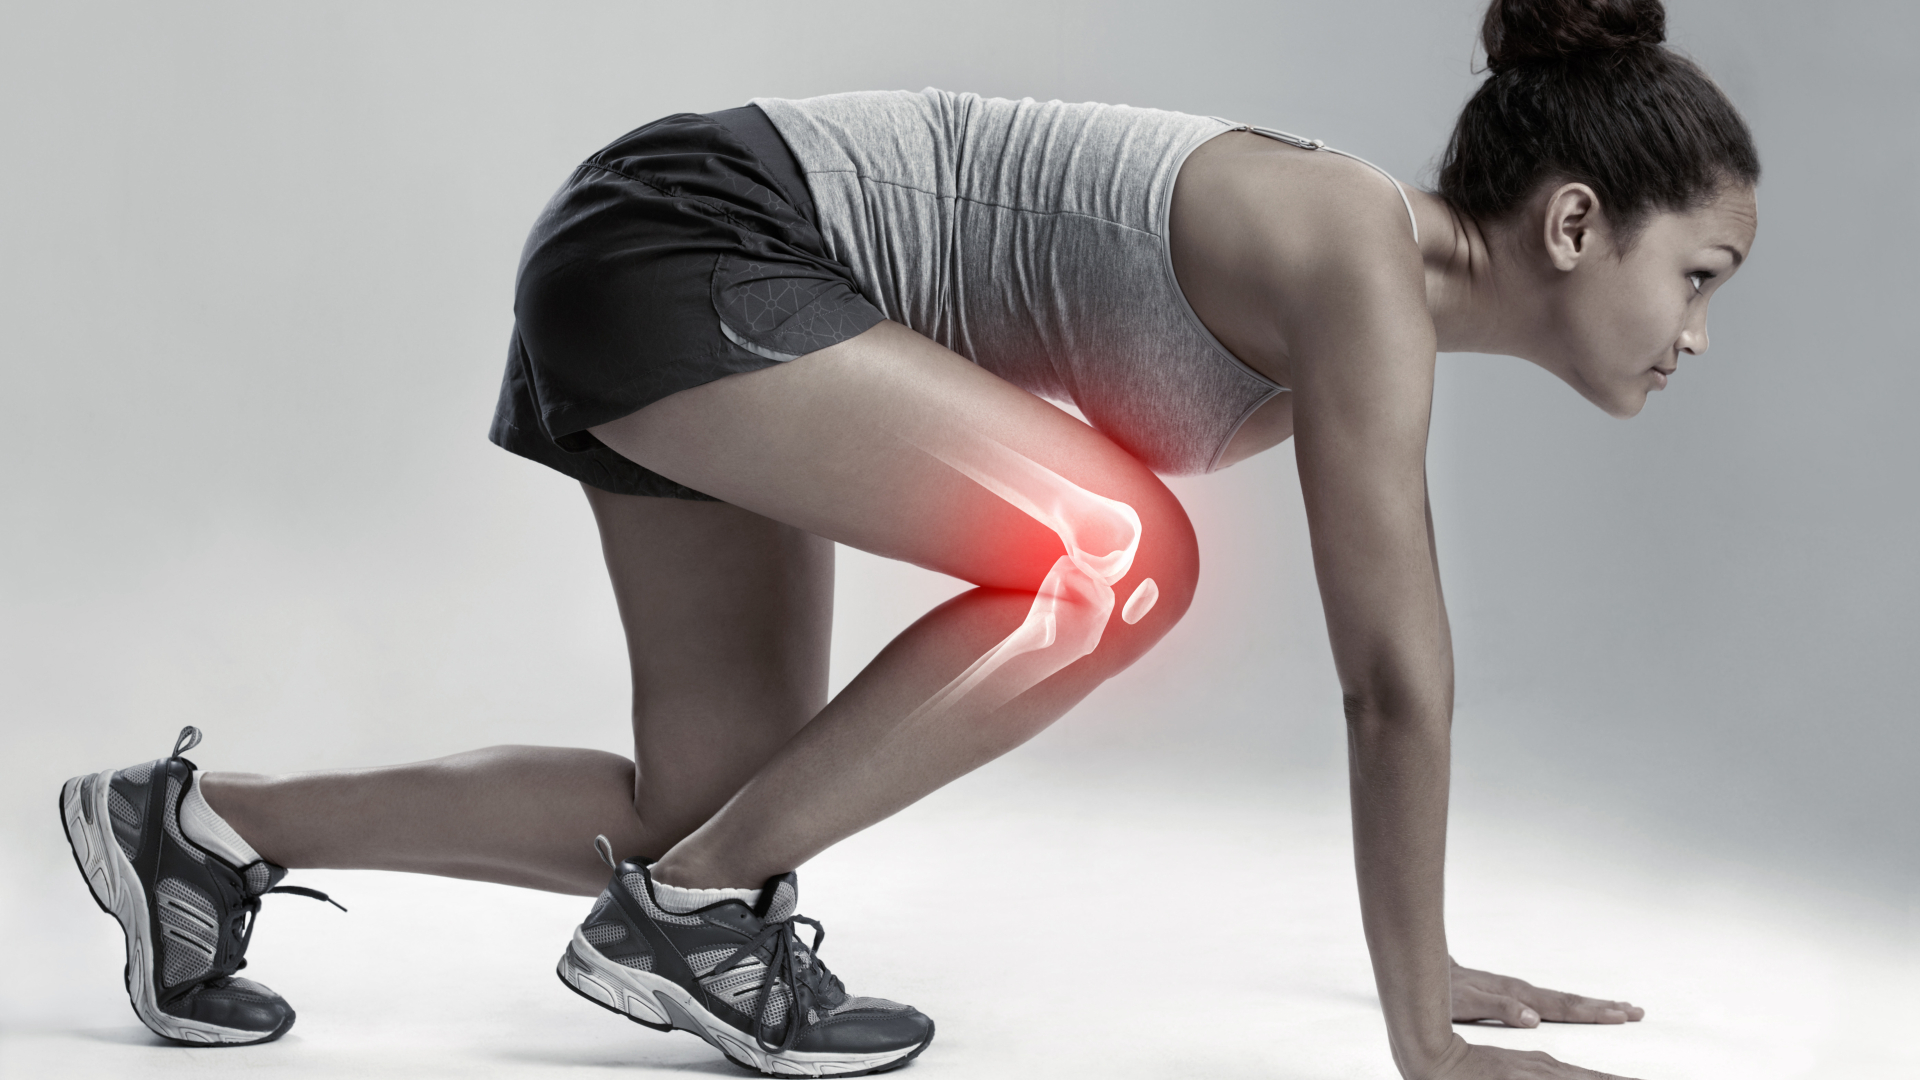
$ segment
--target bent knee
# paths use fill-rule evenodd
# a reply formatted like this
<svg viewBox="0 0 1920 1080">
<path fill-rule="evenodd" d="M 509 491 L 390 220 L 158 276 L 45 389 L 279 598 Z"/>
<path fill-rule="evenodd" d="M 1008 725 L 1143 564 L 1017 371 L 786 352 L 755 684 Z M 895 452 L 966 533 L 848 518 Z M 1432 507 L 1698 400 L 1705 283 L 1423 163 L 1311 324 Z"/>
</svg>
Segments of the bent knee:
<svg viewBox="0 0 1920 1080">
<path fill-rule="evenodd" d="M 1189 609 L 1198 583 L 1199 557 L 1197 542 L 1190 520 L 1170 492 L 1156 483 L 1157 491 L 1144 492 L 1134 505 L 1141 517 L 1140 547 L 1126 576 L 1113 584 L 1114 604 L 1090 659 L 1107 669 L 1104 678 L 1136 661 L 1178 623 Z"/>
<path fill-rule="evenodd" d="M 1131 468 L 1081 491 L 1106 506 L 1090 506 L 1085 499 L 1055 521 L 1048 571 L 1035 590 L 1034 606 L 1022 631 L 1032 641 L 1021 652 L 1051 652 L 1061 663 L 1092 662 L 1105 669 L 1101 679 L 1133 662 L 1164 635 L 1188 610 L 1197 584 L 1199 559 L 1192 523 L 1170 490 L 1147 469 L 1129 461 Z M 1060 557 L 1060 543 L 1067 546 L 1067 558 Z M 1032 560 L 1040 552 L 1030 552 L 1021 561 Z M 1040 634 L 1040 621 L 1047 623 L 1046 634 Z"/>
<path fill-rule="evenodd" d="M 1151 578 L 1159 594 L 1139 624 L 1157 620 L 1163 623 L 1162 632 L 1179 621 L 1189 608 L 1198 583 L 1200 561 L 1197 540 L 1191 521 L 1171 492 L 1161 485 L 1148 505 L 1139 508 L 1143 520 L 1140 551 L 1128 576 L 1115 586 L 1123 608 L 1144 580 Z"/>
</svg>

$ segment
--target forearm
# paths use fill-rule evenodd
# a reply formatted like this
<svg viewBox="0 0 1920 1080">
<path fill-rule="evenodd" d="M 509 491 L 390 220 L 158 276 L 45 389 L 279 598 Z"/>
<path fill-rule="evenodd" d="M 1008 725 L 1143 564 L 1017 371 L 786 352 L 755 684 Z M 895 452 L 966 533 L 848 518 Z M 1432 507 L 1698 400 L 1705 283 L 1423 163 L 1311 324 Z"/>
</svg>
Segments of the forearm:
<svg viewBox="0 0 1920 1080">
<path fill-rule="evenodd" d="M 1444 708 L 1390 710 L 1354 702 L 1348 720 L 1351 795 L 1356 866 L 1364 927 L 1396 1064 L 1409 1079 L 1425 1076 L 1452 1046 L 1449 961 L 1443 917 L 1444 859 L 1449 777 L 1449 730 Z"/>
<path fill-rule="evenodd" d="M 1292 364 L 1297 460 L 1333 657 L 1347 698 L 1356 864 L 1363 918 L 1394 1054 L 1403 1076 L 1425 1080 L 1461 1046 L 1451 1030 L 1450 979 L 1442 907 L 1452 676 L 1451 650 L 1426 495 L 1425 465 L 1432 390 L 1432 327 L 1410 303 L 1425 298 L 1419 282 L 1324 277 L 1302 287 L 1348 321 L 1308 320 L 1289 329 L 1298 339 Z"/>
</svg>

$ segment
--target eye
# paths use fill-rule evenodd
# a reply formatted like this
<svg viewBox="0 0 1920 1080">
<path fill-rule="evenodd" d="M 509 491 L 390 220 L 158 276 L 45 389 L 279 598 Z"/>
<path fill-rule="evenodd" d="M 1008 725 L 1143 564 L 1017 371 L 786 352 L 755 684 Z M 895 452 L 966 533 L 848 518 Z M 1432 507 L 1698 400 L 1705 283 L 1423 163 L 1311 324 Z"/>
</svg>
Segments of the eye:
<svg viewBox="0 0 1920 1080">
<path fill-rule="evenodd" d="M 1716 275 L 1710 272 L 1697 271 L 1688 273 L 1687 277 L 1693 287 L 1697 294 L 1702 291 L 1706 282 L 1713 279 Z"/>
</svg>

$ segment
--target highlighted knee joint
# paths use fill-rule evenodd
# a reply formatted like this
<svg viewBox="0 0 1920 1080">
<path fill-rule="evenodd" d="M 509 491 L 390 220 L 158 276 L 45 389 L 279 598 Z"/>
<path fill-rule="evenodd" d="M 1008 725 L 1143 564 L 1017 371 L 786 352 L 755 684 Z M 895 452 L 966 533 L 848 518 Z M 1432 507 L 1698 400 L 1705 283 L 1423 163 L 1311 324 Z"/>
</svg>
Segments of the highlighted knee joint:
<svg viewBox="0 0 1920 1080">
<path fill-rule="evenodd" d="M 1015 451 L 984 436 L 977 436 L 929 451 L 939 459 L 1056 532 L 1067 550 L 1042 581 L 1025 621 L 919 709 L 916 714 L 942 713 L 965 701 L 978 713 L 991 711 L 1095 650 L 1117 602 L 1112 586 L 1128 574 L 1143 534 L 1139 515 L 1130 505 L 1092 493 Z M 1159 593 L 1154 581 L 1146 579 L 1136 588 L 1121 615 L 1128 624 L 1137 623 L 1152 607 Z"/>
<path fill-rule="evenodd" d="M 1141 536 L 1141 520 L 1131 505 L 1090 492 L 1036 462 L 985 436 L 976 436 L 961 447 L 936 449 L 933 455 L 1056 532 L 1071 558 L 1109 586 L 1123 578 L 1130 568 Z"/>
</svg>

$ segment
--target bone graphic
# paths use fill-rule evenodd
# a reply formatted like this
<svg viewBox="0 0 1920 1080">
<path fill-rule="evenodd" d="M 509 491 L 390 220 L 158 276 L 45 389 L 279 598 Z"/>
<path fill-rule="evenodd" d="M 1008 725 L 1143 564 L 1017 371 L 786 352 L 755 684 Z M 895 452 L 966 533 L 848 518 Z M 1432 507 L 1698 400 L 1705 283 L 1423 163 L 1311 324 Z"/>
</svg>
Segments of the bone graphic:
<svg viewBox="0 0 1920 1080">
<path fill-rule="evenodd" d="M 1122 609 L 1122 620 L 1130 625 L 1137 624 L 1152 609 L 1158 598 L 1158 584 L 1149 576 L 1141 581 Z"/>
<path fill-rule="evenodd" d="M 1139 543 L 1141 524 L 1138 514 L 1130 505 L 1089 491 L 987 436 L 975 434 L 962 445 L 930 448 L 929 453 L 1056 532 L 1064 543 L 1069 556 L 1108 586 L 1120 580 L 1129 570 Z M 1108 545 L 1106 555 L 1094 555 L 1101 545 Z"/>
<path fill-rule="evenodd" d="M 1032 608 L 1020 626 L 909 715 L 909 722 L 932 718 L 966 703 L 977 716 L 986 714 L 1095 650 L 1117 602 L 1112 585 L 1127 575 L 1143 532 L 1138 514 L 1130 505 L 1093 493 L 998 442 L 973 432 L 962 439 L 924 450 L 1054 531 L 1066 548 L 1037 589 Z M 1135 589 L 1122 616 L 1130 624 L 1138 622 L 1157 600 L 1158 588 L 1149 578 Z"/>
<path fill-rule="evenodd" d="M 913 713 L 915 719 L 941 714 L 967 700 L 979 714 L 989 712 L 1095 650 L 1115 604 L 1112 588 L 1085 573 L 1070 557 L 1061 557 L 1044 580 L 1023 623 Z M 1010 663 L 1031 654 L 1035 660 L 1009 668 Z"/>
</svg>

